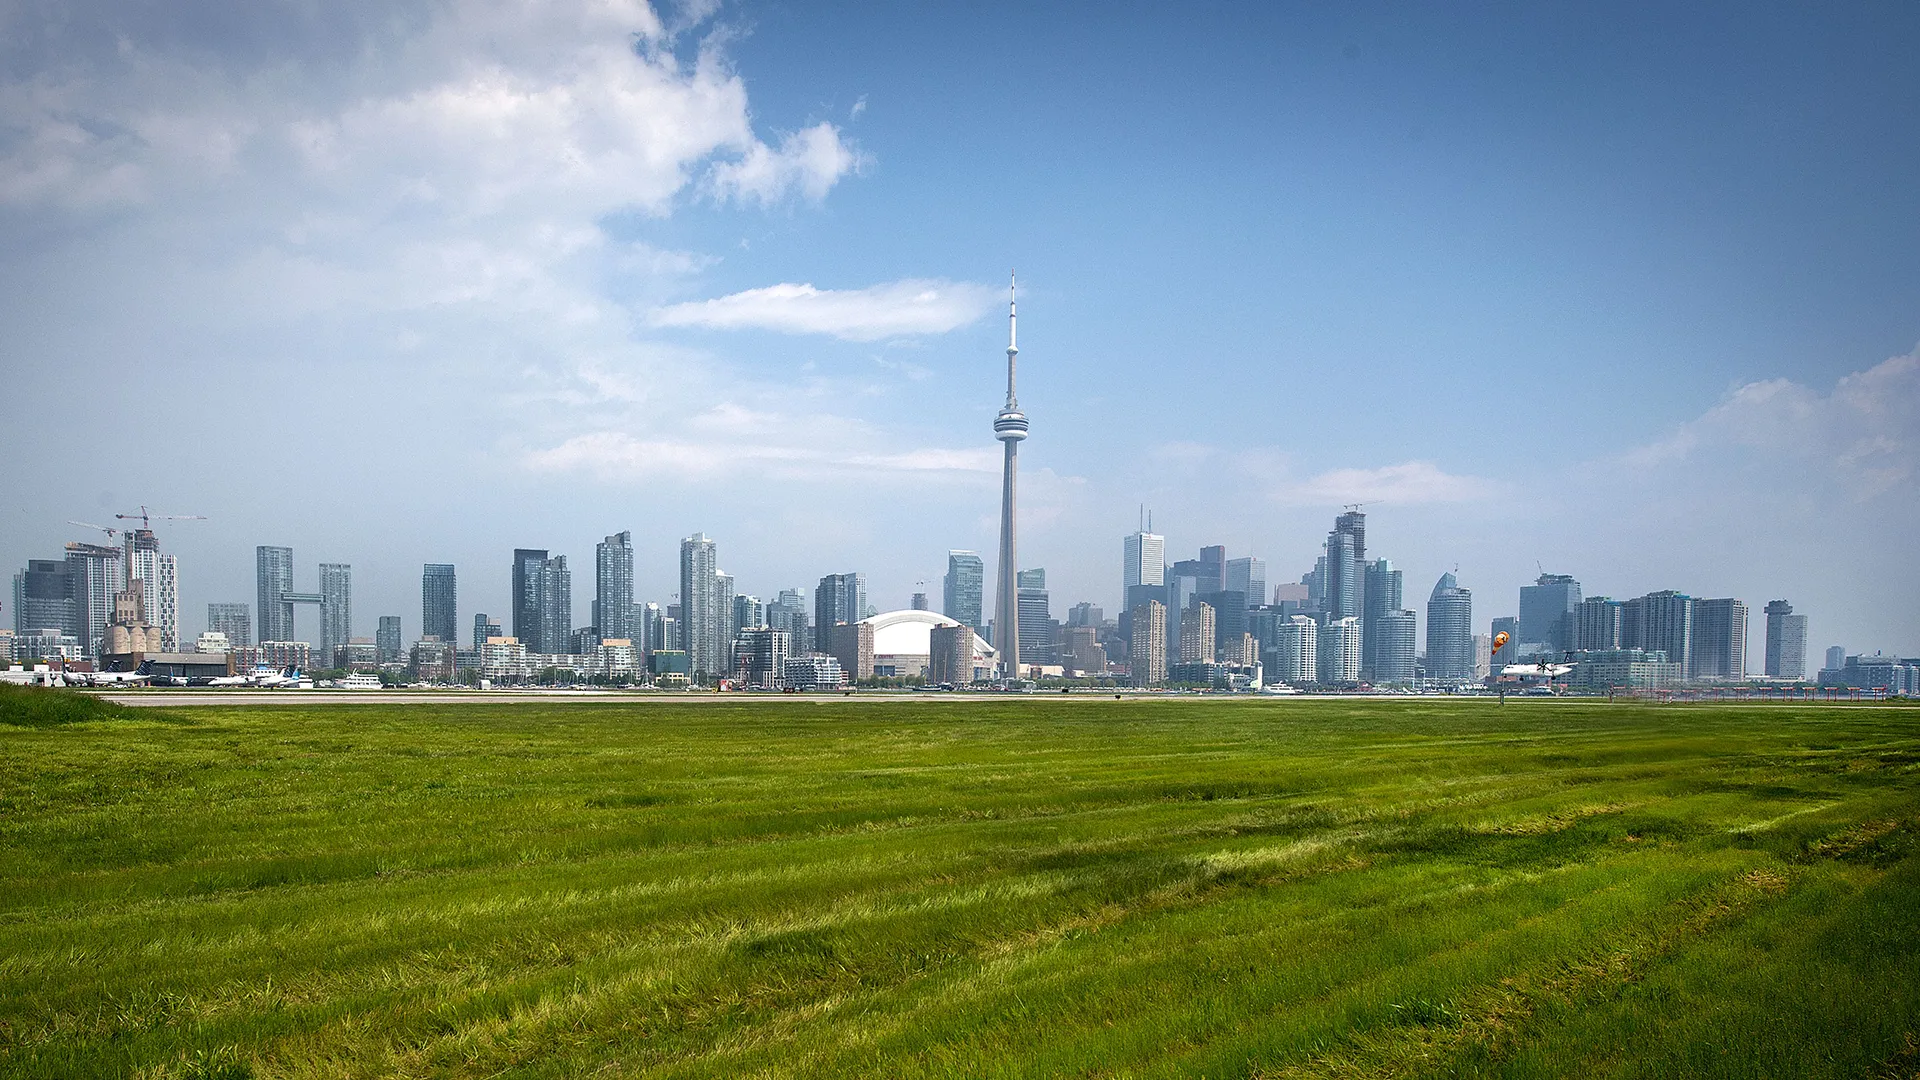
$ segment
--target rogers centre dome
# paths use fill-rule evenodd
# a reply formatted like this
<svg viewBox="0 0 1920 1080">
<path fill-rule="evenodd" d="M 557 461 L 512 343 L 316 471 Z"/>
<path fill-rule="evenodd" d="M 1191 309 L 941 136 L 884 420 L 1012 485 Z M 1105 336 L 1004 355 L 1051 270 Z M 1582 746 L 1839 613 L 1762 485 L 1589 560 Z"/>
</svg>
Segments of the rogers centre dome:
<svg viewBox="0 0 1920 1080">
<path fill-rule="evenodd" d="M 936 627 L 961 626 L 957 620 L 929 610 L 905 609 L 877 614 L 861 621 L 873 627 L 875 670 L 890 667 L 899 675 L 925 675 L 931 652 L 931 631 Z M 990 666 L 997 652 L 975 632 L 972 636 L 975 664 Z"/>
</svg>

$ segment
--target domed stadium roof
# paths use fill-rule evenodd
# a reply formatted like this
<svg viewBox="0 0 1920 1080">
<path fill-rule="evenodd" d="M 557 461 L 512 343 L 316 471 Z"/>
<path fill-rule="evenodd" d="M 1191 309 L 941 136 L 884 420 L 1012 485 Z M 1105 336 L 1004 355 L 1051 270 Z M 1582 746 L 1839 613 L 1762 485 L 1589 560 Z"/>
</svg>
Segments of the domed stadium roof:
<svg viewBox="0 0 1920 1080">
<path fill-rule="evenodd" d="M 926 610 L 904 609 L 877 614 L 861 621 L 874 627 L 874 652 L 876 656 L 885 655 L 928 656 L 931 651 L 930 642 L 931 632 L 934 627 L 963 625 L 946 615 Z M 991 657 L 995 655 L 993 648 L 976 633 L 973 637 L 975 654 L 979 657 Z"/>
</svg>

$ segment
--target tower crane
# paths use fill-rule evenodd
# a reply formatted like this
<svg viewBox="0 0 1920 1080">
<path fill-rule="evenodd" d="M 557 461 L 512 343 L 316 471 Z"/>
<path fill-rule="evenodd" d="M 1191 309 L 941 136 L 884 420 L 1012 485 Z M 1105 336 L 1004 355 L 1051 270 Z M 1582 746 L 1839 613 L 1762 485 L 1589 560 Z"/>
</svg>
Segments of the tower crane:
<svg viewBox="0 0 1920 1080">
<path fill-rule="evenodd" d="M 142 531 L 150 531 L 150 523 L 152 519 L 165 520 L 207 520 L 203 515 L 169 515 L 152 513 L 147 506 L 141 505 L 137 514 L 116 513 L 115 518 L 121 520 L 140 520 Z"/>
<path fill-rule="evenodd" d="M 115 539 L 124 530 L 68 519 L 67 524 L 103 532 L 107 537 L 110 545 Z"/>
</svg>

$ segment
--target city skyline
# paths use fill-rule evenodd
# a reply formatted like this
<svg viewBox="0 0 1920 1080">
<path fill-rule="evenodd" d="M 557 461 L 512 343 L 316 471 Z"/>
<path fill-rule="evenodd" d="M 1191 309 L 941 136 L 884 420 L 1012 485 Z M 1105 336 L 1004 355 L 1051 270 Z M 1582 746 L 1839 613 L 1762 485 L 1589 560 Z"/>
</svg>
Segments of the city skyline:
<svg viewBox="0 0 1920 1080">
<path fill-rule="evenodd" d="M 354 620 L 419 611 L 423 563 L 459 566 L 461 613 L 511 614 L 501 552 L 532 543 L 584 567 L 609 530 L 631 529 L 636 597 L 677 592 L 676 544 L 701 529 L 723 543 L 728 573 L 761 597 L 854 566 L 889 608 L 941 575 L 947 549 L 995 553 L 997 457 L 979 422 L 999 405 L 997 308 L 1005 267 L 1018 264 L 1030 306 L 1028 395 L 1047 432 L 1023 457 L 1019 563 L 1047 569 L 1052 596 L 1120 609 L 1111 548 L 1147 502 L 1170 552 L 1223 544 L 1285 583 L 1316 558 L 1329 511 L 1361 502 L 1411 599 L 1455 565 L 1482 615 L 1519 615 L 1509 599 L 1546 565 L 1616 598 L 1672 589 L 1759 605 L 1783 596 L 1809 617 L 1807 643 L 1920 654 L 1920 571 L 1905 557 L 1920 472 L 1920 211 L 1908 191 L 1919 149 L 1883 136 L 1920 120 L 1906 67 L 1920 14 L 1890 5 L 1825 12 L 1467 12 L 1207 11 L 1169 22 L 1125 12 L 987 6 L 967 13 L 680 7 L 422 8 L 393 20 L 265 8 L 181 21 L 112 2 L 9 15 L 7 88 L 21 104 L 0 154 L 0 294 L 13 473 L 0 486 L 0 560 L 20 568 L 144 501 L 210 519 L 161 527 L 162 548 L 179 559 L 179 637 L 189 641 L 207 604 L 252 598 L 254 548 L 292 543 L 302 554 L 297 589 L 318 593 L 312 556 L 350 566 Z M 478 70 L 505 72 L 552 109 L 515 111 L 489 94 Z M 118 431 L 158 446 L 157 468 L 128 469 Z M 227 468 L 184 468 L 211 448 L 242 453 Z M 79 384 L 92 428 L 71 421 Z"/>
</svg>

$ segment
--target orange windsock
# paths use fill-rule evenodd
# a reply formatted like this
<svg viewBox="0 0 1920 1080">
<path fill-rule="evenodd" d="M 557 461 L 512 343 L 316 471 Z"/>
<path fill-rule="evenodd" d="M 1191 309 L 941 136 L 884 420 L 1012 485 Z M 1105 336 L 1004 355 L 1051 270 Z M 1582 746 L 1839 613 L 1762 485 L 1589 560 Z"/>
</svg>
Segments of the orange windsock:
<svg viewBox="0 0 1920 1080">
<path fill-rule="evenodd" d="M 1510 640 L 1508 632 L 1503 631 L 1496 634 L 1492 643 L 1492 652 L 1496 654 Z"/>
</svg>

